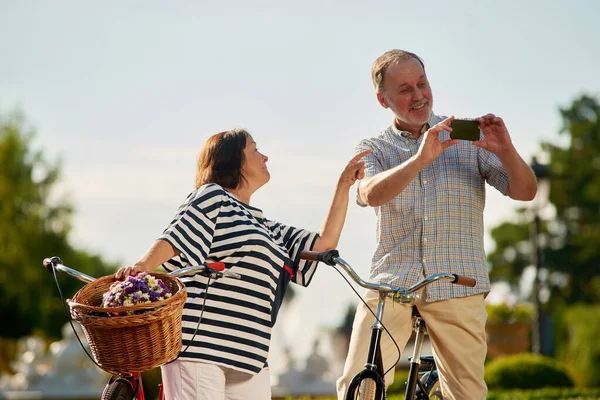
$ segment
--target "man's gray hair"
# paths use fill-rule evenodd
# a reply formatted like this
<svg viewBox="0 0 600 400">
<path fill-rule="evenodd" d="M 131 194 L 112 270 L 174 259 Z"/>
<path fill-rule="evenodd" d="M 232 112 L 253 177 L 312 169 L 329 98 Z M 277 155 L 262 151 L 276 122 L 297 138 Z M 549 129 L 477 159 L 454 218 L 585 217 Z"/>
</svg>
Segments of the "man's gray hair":
<svg viewBox="0 0 600 400">
<path fill-rule="evenodd" d="M 425 68 L 423 60 L 415 54 L 407 51 L 397 49 L 393 49 L 384 53 L 375 60 L 372 67 L 372 79 L 377 93 L 381 93 L 383 90 L 385 73 L 388 67 L 392 64 L 406 61 L 410 59 L 416 59 L 421 65 L 425 72 Z"/>
</svg>

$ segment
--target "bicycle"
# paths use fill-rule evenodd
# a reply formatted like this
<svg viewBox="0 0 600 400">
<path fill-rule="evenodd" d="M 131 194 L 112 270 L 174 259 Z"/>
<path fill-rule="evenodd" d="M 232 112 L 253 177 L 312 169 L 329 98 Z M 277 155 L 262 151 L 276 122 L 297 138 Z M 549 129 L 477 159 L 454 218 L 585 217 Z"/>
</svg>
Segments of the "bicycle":
<svg viewBox="0 0 600 400">
<path fill-rule="evenodd" d="M 388 297 L 403 304 L 413 304 L 415 298 L 413 294 L 429 284 L 441 280 L 448 280 L 456 284 L 473 287 L 476 283 L 475 279 L 454 274 L 436 274 L 427 277 L 409 288 L 393 288 L 386 284 L 378 284 L 364 281 L 356 273 L 349 264 L 340 257 L 337 250 L 329 250 L 322 252 L 313 252 L 305 251 L 301 253 L 301 258 L 314 261 L 319 261 L 331 266 L 339 266 L 359 285 L 364 288 L 374 290 L 379 293 L 379 299 L 376 311 L 373 313 L 375 317 L 371 330 L 368 354 L 364 369 L 354 376 L 348 388 L 345 400 L 381 400 L 386 398 L 386 391 L 384 377 L 388 371 L 384 371 L 380 347 L 381 337 L 384 330 L 391 336 L 382 323 L 385 302 Z M 440 386 L 437 368 L 433 356 L 421 356 L 424 339 L 427 334 L 427 327 L 425 321 L 418 312 L 417 307 L 412 307 L 413 329 L 416 335 L 412 357 L 409 357 L 410 364 L 404 399 L 414 400 L 443 399 Z"/>
<path fill-rule="evenodd" d="M 145 400 L 142 379 L 141 371 L 125 371 L 113 373 L 115 371 L 108 371 L 111 375 L 101 395 L 101 400 Z M 72 320 L 70 315 L 66 308 L 64 298 L 56 277 L 56 271 L 59 271 L 89 284 L 97 280 L 97 279 L 81 272 L 68 267 L 64 265 L 59 257 L 52 257 L 44 259 L 43 263 L 44 267 L 54 274 L 55 280 L 66 311 L 69 317 L 69 321 L 81 346 L 88 356 L 99 368 L 104 369 L 86 350 L 72 324 Z M 186 267 L 168 274 L 173 277 L 182 277 L 188 275 L 198 274 L 214 280 L 226 277 L 241 279 L 240 275 L 232 272 L 224 271 L 225 266 L 221 261 L 204 265 Z M 165 400 L 162 384 L 159 384 L 159 400 Z"/>
</svg>

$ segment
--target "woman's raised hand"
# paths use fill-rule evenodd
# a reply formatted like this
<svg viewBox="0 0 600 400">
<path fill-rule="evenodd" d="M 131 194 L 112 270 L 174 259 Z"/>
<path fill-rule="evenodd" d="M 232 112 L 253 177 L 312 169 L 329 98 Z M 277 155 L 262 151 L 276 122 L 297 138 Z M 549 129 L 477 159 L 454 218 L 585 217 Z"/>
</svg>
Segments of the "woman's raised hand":
<svg viewBox="0 0 600 400">
<path fill-rule="evenodd" d="M 359 153 L 354 156 L 349 162 L 344 169 L 339 179 L 339 184 L 346 185 L 349 187 L 353 185 L 356 181 L 364 178 L 364 170 L 365 166 L 364 161 L 360 160 L 367 154 L 371 153 L 370 149 Z"/>
</svg>

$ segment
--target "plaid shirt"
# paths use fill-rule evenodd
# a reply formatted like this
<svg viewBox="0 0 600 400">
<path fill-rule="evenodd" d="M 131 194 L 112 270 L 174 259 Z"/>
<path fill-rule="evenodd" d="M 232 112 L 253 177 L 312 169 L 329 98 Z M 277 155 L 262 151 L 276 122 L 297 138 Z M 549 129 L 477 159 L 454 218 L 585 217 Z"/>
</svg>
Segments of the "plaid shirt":
<svg viewBox="0 0 600 400">
<path fill-rule="evenodd" d="M 454 273 L 475 278 L 478 284 L 473 288 L 453 284 L 448 281 L 439 281 L 426 286 L 426 300 L 430 302 L 488 292 L 491 288 L 483 241 L 484 235 L 483 212 L 485 204 L 485 181 L 505 195 L 508 182 L 508 177 L 497 156 L 466 141 L 461 142 L 445 150 L 438 158 L 421 170 L 401 193 L 384 205 L 375 208 L 377 219 L 377 248 L 372 259 L 370 280 L 378 282 L 384 282 L 396 287 L 407 287 L 416 283 L 425 276 L 438 273 Z M 365 177 L 370 177 L 401 164 L 417 153 L 424 135 L 416 139 L 392 125 L 376 137 L 362 140 L 357 147 L 356 152 L 372 149 L 372 153 L 365 156 Z M 446 118 L 432 115 L 428 126 L 432 126 Z M 449 133 L 444 130 L 438 137 L 443 141 L 449 139 Z M 357 198 L 358 205 L 366 206 Z"/>
</svg>

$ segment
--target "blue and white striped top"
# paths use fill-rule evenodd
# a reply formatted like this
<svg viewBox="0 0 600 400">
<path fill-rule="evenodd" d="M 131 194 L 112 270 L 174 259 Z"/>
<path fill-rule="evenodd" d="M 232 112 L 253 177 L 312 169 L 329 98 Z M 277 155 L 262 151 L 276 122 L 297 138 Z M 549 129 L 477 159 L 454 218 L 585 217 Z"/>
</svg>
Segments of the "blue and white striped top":
<svg viewBox="0 0 600 400">
<path fill-rule="evenodd" d="M 508 176 L 497 156 L 466 141 L 461 142 L 445 150 L 438 158 L 421 170 L 402 192 L 386 204 L 374 208 L 377 215 L 377 247 L 372 260 L 370 280 L 388 283 L 394 287 L 407 287 L 416 283 L 425 276 L 438 273 L 454 273 L 475 278 L 478 284 L 473 288 L 452 284 L 447 281 L 436 282 L 426 287 L 426 301 L 444 300 L 490 291 L 490 283 L 484 247 L 484 233 L 483 212 L 485 204 L 485 184 L 487 182 L 505 195 L 508 182 Z M 361 141 L 356 149 L 357 153 L 371 148 L 372 153 L 365 156 L 365 176 L 370 177 L 403 163 L 417 153 L 424 135 L 416 139 L 392 125 L 376 137 Z M 446 118 L 431 114 L 430 127 Z M 449 139 L 449 132 L 443 130 L 438 137 L 442 141 Z"/>
<path fill-rule="evenodd" d="M 266 365 L 271 334 L 289 280 L 304 286 L 308 285 L 315 271 L 317 263 L 299 259 L 302 250 L 311 250 L 318 234 L 265 219 L 261 210 L 243 203 L 216 184 L 208 184 L 200 187 L 191 193 L 179 209 L 174 219 L 159 238 L 167 241 L 182 253 L 163 265 L 168 270 L 210 262 L 224 262 L 228 270 L 241 275 L 241 280 L 226 278 L 211 282 L 200 326 L 192 342 L 192 336 L 197 327 L 203 298 L 207 287 L 207 278 L 196 276 L 184 279 L 188 295 L 183 314 L 183 347 L 180 359 L 193 360 L 226 366 L 240 371 L 256 374 Z"/>
</svg>

